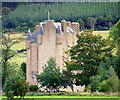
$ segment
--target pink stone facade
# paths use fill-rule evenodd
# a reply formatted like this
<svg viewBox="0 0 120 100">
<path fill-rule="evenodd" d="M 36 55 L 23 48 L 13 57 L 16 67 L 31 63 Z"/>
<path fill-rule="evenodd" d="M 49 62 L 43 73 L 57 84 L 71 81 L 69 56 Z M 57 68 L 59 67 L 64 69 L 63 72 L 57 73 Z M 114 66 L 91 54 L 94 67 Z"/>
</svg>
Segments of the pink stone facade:
<svg viewBox="0 0 120 100">
<path fill-rule="evenodd" d="M 76 34 L 79 33 L 79 23 L 75 23 L 67 22 L 64 20 L 61 21 L 61 23 L 55 22 L 53 21 L 55 20 L 48 20 L 44 22 L 42 22 L 38 25 L 36 25 L 35 30 L 32 34 L 31 37 L 33 36 L 34 37 L 36 33 L 37 39 L 36 43 L 35 41 L 34 43 L 35 39 L 36 38 L 26 40 L 26 44 L 27 58 L 27 82 L 29 82 L 31 84 L 38 84 L 36 80 L 36 78 L 34 74 L 38 74 L 42 73 L 42 66 L 44 66 L 46 64 L 50 57 L 55 57 L 56 59 L 57 67 L 58 65 L 61 69 L 61 71 L 64 67 L 64 58 L 65 56 L 68 60 L 69 59 L 69 55 L 65 55 L 64 51 L 65 51 L 69 49 L 68 45 L 72 46 L 76 44 L 77 39 Z M 41 31 L 40 29 L 41 27 Z"/>
</svg>

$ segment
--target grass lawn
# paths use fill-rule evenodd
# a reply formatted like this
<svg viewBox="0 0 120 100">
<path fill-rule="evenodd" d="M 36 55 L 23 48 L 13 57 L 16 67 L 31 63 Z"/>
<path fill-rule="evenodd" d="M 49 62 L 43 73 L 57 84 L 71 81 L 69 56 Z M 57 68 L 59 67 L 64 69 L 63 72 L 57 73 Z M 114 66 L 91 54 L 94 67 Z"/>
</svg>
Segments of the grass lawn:
<svg viewBox="0 0 120 100">
<path fill-rule="evenodd" d="M 13 50 L 18 50 L 25 49 L 25 41 L 22 41 L 19 43 L 14 44 L 11 48 Z"/>
<path fill-rule="evenodd" d="M 27 99 L 27 100 L 120 100 L 120 98 L 118 98 L 118 96 L 25 96 L 24 99 L 21 100 L 26 100 Z M 2 97 L 3 99 L 2 100 L 7 100 L 5 96 L 4 97 Z M 17 98 L 15 97 L 15 98 Z M 0 97 L 1 98 L 1 97 Z"/>
<path fill-rule="evenodd" d="M 107 31 L 94 31 L 93 34 L 95 35 L 99 35 L 103 37 L 101 38 L 106 38 L 110 35 L 107 33 L 109 33 L 108 29 Z"/>
</svg>

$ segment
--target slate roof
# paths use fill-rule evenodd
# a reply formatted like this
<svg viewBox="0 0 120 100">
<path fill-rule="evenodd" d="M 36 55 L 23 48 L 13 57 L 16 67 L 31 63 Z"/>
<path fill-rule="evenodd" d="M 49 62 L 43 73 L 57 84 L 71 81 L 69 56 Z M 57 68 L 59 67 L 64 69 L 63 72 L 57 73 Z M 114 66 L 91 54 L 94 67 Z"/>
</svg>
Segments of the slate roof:
<svg viewBox="0 0 120 100">
<path fill-rule="evenodd" d="M 58 34 L 62 33 L 60 25 L 58 25 L 56 33 Z"/>
<path fill-rule="evenodd" d="M 56 33 L 62 33 L 61 28 L 61 23 L 54 23 L 54 27 L 55 26 L 57 30 Z M 67 26 L 67 33 L 76 33 L 71 27 Z"/>
<path fill-rule="evenodd" d="M 43 32 L 43 28 L 42 24 L 45 24 L 47 22 L 41 22 L 40 25 L 39 31 L 35 33 L 32 37 L 33 43 L 37 43 L 38 41 L 38 34 L 41 34 L 42 36 Z M 56 34 L 58 34 L 62 33 L 61 27 L 61 23 L 54 23 L 54 25 L 56 28 Z M 67 26 L 66 29 L 67 27 L 67 33 L 76 33 L 71 27 Z M 28 31 L 28 35 L 26 39 L 27 40 L 31 40 L 31 34 L 29 33 L 31 33 L 29 29 Z"/>
<path fill-rule="evenodd" d="M 71 27 L 67 26 L 67 33 L 76 33 Z"/>
<path fill-rule="evenodd" d="M 38 41 L 38 34 L 41 34 L 42 36 L 43 32 L 42 33 L 43 29 L 42 24 L 41 24 L 38 32 L 35 33 L 32 38 L 33 42 L 33 43 L 37 43 Z"/>
</svg>

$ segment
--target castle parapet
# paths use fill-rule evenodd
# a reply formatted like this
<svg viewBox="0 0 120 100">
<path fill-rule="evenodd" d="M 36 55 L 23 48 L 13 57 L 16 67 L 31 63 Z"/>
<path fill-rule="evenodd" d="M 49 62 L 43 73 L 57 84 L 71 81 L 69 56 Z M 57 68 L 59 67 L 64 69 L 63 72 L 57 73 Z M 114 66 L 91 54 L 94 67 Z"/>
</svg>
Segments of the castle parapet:
<svg viewBox="0 0 120 100">
<path fill-rule="evenodd" d="M 71 22 L 69 21 L 68 20 L 67 25 L 71 27 Z"/>
<path fill-rule="evenodd" d="M 36 25 L 35 28 L 35 32 L 38 32 L 39 30 L 39 25 Z"/>
<path fill-rule="evenodd" d="M 53 25 L 54 21 L 55 20 L 47 20 L 46 22 L 47 24 L 51 24 L 52 23 Z"/>
<path fill-rule="evenodd" d="M 79 23 L 75 22 L 74 21 L 71 25 L 71 28 L 77 33 L 79 33 Z"/>
<path fill-rule="evenodd" d="M 67 24 L 65 20 L 62 20 L 61 23 L 61 27 L 63 32 L 66 33 L 67 29 L 66 31 Z"/>
<path fill-rule="evenodd" d="M 32 41 L 33 40 L 26 40 L 26 49 L 29 49 L 31 45 Z"/>
</svg>

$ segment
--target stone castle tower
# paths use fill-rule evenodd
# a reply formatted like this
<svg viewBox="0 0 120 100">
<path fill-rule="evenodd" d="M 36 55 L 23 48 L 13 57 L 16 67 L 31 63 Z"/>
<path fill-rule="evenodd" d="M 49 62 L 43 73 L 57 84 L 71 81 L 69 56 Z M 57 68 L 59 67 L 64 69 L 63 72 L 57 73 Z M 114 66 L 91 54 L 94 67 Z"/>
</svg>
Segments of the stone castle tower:
<svg viewBox="0 0 120 100">
<path fill-rule="evenodd" d="M 36 25 L 35 30 L 31 36 L 30 31 L 29 29 L 28 34 L 28 35 L 26 39 L 26 43 L 27 61 L 27 77 L 26 75 L 27 81 L 31 84 L 37 84 L 37 80 L 36 79 L 35 74 L 40 74 L 42 71 L 42 66 L 44 66 L 46 64 L 50 57 L 55 57 L 56 59 L 57 66 L 59 66 L 62 70 L 64 66 L 64 58 L 65 56 L 68 60 L 69 58 L 69 56 L 65 55 L 64 51 L 68 50 L 69 49 L 68 45 L 72 46 L 75 45 L 77 40 L 76 33 L 79 33 L 79 23 L 75 23 L 67 22 L 64 20 L 61 21 L 61 23 L 54 22 L 54 20 L 48 20 L 44 22 L 42 22 L 38 25 Z"/>
</svg>

